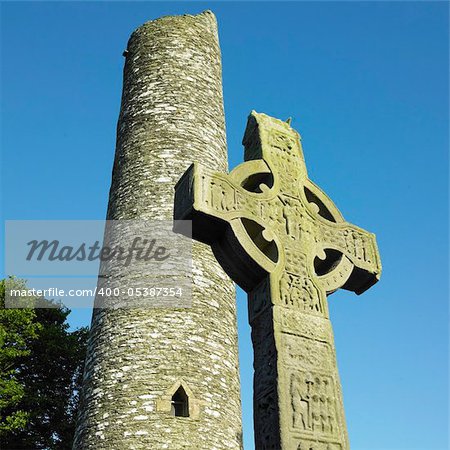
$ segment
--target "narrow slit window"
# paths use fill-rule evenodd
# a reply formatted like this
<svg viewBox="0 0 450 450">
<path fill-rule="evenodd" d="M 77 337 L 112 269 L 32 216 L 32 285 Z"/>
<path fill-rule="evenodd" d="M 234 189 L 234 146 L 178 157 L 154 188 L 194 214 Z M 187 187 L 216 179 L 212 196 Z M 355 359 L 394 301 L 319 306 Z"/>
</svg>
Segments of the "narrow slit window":
<svg viewBox="0 0 450 450">
<path fill-rule="evenodd" d="M 181 385 L 172 397 L 171 404 L 171 412 L 173 416 L 180 417 L 189 417 L 189 406 L 188 397 L 183 387 Z"/>
</svg>

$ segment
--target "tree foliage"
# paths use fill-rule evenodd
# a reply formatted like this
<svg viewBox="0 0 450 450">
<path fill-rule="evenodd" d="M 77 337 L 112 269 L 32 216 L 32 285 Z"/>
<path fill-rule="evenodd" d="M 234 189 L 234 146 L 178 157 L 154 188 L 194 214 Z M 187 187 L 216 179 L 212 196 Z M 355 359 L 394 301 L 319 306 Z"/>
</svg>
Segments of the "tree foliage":
<svg viewBox="0 0 450 450">
<path fill-rule="evenodd" d="M 0 448 L 20 450 L 39 449 L 70 449 L 74 430 L 82 376 L 88 331 L 85 327 L 71 332 L 66 319 L 71 310 L 56 307 L 52 301 L 43 299 L 20 299 L 30 306 L 38 300 L 41 308 L 5 309 L 5 279 L 0 284 Z M 13 279 L 13 283 L 24 290 L 25 284 L 22 280 Z"/>
</svg>

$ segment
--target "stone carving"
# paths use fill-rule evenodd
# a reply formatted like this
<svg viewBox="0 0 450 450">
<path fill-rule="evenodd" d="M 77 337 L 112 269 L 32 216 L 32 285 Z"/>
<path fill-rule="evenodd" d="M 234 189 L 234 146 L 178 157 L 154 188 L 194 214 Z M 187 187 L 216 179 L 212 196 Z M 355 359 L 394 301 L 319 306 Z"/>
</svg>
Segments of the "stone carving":
<svg viewBox="0 0 450 450">
<path fill-rule="evenodd" d="M 193 219 L 193 234 L 196 239 L 211 245 L 217 258 L 231 278 L 249 293 L 249 313 L 254 351 L 255 440 L 257 449 L 270 448 L 320 450 L 348 450 L 348 445 L 341 394 L 335 360 L 333 336 L 325 297 L 341 287 L 361 294 L 379 280 L 381 267 L 374 235 L 346 222 L 332 201 L 308 177 L 299 134 L 287 123 L 253 111 L 249 117 L 243 141 L 245 148 L 245 162 L 228 174 L 214 172 L 196 163 L 190 167 L 176 187 L 177 193 L 182 191 L 186 178 L 193 180 L 191 208 L 186 210 L 185 199 L 175 203 L 175 219 Z"/>
<path fill-rule="evenodd" d="M 320 295 L 316 287 L 310 279 L 285 272 L 284 271 L 280 279 L 280 294 L 283 305 L 309 312 L 319 314 L 323 313 L 323 307 L 321 303 Z"/>
<path fill-rule="evenodd" d="M 232 211 L 235 207 L 234 191 L 226 182 L 222 182 L 216 179 L 212 180 L 205 179 L 205 197 L 209 194 L 209 199 L 207 202 L 212 208 L 223 212 Z M 209 185 L 206 184 L 209 182 Z"/>
<path fill-rule="evenodd" d="M 307 314 L 301 311 L 285 308 L 279 308 L 277 312 L 276 320 L 280 322 L 282 330 L 289 334 L 307 337 L 307 338 L 323 342 L 327 342 L 331 340 L 331 329 L 329 325 L 329 321 L 325 317 L 316 315 Z"/>
<path fill-rule="evenodd" d="M 285 350 L 284 356 L 285 358 L 285 364 L 297 368 L 305 368 L 310 370 L 321 365 L 324 372 L 333 372 L 333 366 L 331 363 L 333 357 L 329 343 L 321 342 L 317 340 L 291 334 L 283 333 L 282 345 Z"/>
<path fill-rule="evenodd" d="M 337 417 L 335 403 L 335 394 L 333 391 L 333 381 L 331 377 L 299 372 L 291 375 L 291 384 L 290 384 L 292 404 L 292 424 L 293 428 L 298 428 L 304 431 L 311 431 L 317 435 L 333 435 L 337 430 Z"/>
<path fill-rule="evenodd" d="M 286 233 L 289 238 L 296 240 L 300 239 L 300 233 L 299 212 L 295 207 L 295 203 L 286 196 L 285 201 L 283 208 L 283 217 L 286 222 Z"/>
<path fill-rule="evenodd" d="M 286 271 L 300 276 L 304 278 L 308 277 L 307 256 L 302 250 L 302 248 L 298 246 L 294 246 L 290 247 L 285 247 L 285 263 Z"/>
</svg>

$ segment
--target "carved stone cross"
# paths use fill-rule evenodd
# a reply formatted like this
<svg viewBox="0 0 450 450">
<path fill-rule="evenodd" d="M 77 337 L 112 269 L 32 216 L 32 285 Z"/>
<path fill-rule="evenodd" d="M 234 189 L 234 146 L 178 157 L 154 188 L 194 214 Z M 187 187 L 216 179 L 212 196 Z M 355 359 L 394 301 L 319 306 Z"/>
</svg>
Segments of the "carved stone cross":
<svg viewBox="0 0 450 450">
<path fill-rule="evenodd" d="M 253 111 L 249 118 L 243 142 L 245 149 L 245 161 L 228 174 L 211 171 L 196 163 L 189 168 L 177 184 L 175 198 L 175 220 L 193 220 L 193 238 L 210 245 L 224 269 L 248 294 L 248 306 L 254 352 L 254 418 L 256 449 L 311 450 L 345 450 L 349 449 L 341 391 L 336 362 L 333 336 L 326 297 L 341 287 L 361 294 L 378 281 L 381 271 L 380 261 L 374 235 L 346 222 L 332 201 L 308 178 L 299 134 L 287 123 Z"/>
</svg>

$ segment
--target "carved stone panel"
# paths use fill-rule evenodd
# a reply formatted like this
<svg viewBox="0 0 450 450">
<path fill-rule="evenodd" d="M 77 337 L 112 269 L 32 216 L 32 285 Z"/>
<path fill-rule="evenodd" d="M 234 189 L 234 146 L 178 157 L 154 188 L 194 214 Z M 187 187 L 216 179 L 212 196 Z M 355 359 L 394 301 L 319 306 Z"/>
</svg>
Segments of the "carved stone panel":
<svg viewBox="0 0 450 450">
<path fill-rule="evenodd" d="M 338 418 L 339 405 L 336 400 L 336 393 L 334 387 L 335 382 L 331 376 L 319 374 L 313 372 L 299 371 L 291 373 L 290 380 L 291 407 L 292 428 L 306 433 L 310 433 L 319 438 L 332 437 L 339 437 Z"/>
<path fill-rule="evenodd" d="M 315 340 L 301 336 L 291 334 L 283 333 L 282 336 L 283 360 L 287 366 L 299 368 L 311 369 L 319 367 L 326 373 L 332 373 L 334 370 L 334 355 L 330 343 Z"/>
<path fill-rule="evenodd" d="M 323 301 L 321 298 L 321 294 L 318 289 L 310 279 L 286 272 L 281 275 L 279 287 L 280 291 L 281 304 L 290 308 L 296 309 L 313 314 L 323 315 L 325 310 Z"/>
</svg>

